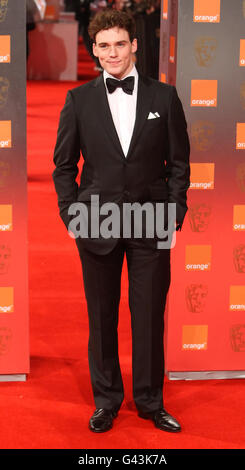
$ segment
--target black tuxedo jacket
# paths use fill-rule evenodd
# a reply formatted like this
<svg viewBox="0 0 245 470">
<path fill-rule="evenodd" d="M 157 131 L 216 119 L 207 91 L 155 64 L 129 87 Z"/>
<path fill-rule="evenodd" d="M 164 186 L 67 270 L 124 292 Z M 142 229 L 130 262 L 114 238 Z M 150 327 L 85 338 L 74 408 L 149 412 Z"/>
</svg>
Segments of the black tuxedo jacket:
<svg viewBox="0 0 245 470">
<path fill-rule="evenodd" d="M 61 217 L 67 228 L 72 216 L 68 216 L 69 205 L 74 202 L 90 203 L 90 195 L 99 195 L 100 203 L 113 202 L 120 204 L 126 202 L 168 201 L 176 203 L 177 223 L 182 225 L 187 210 L 186 197 L 190 175 L 189 158 L 190 148 L 186 122 L 182 106 L 175 87 L 139 75 L 135 125 L 127 157 L 124 154 L 114 125 L 108 102 L 103 76 L 67 92 L 65 105 L 61 113 L 54 155 L 55 168 L 53 175 Z M 92 251 L 100 252 L 110 251 L 118 240 L 113 239 L 105 240 L 82 239 Z M 84 160 L 79 186 L 76 182 L 80 152 Z M 161 116 L 154 119 L 147 119 L 150 112 L 157 113 Z"/>
</svg>

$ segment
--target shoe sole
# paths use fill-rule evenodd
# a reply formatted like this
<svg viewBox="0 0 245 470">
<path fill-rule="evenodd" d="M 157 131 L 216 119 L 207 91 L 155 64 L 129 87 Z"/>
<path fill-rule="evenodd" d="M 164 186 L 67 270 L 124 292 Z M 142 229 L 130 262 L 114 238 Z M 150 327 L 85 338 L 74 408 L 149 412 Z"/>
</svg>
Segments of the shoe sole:
<svg viewBox="0 0 245 470">
<path fill-rule="evenodd" d="M 100 430 L 92 429 L 89 425 L 89 430 L 95 433 L 103 433 L 108 431 L 112 429 L 112 426 L 111 426 L 104 430 Z"/>
</svg>

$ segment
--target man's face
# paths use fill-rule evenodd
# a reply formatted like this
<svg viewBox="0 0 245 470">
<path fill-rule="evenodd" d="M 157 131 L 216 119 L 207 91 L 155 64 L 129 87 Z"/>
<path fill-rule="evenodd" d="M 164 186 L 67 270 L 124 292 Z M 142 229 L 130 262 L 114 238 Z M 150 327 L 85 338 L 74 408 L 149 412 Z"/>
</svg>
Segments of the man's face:
<svg viewBox="0 0 245 470">
<path fill-rule="evenodd" d="M 101 30 L 96 35 L 96 41 L 93 45 L 93 53 L 100 60 L 101 67 L 116 78 L 121 79 L 127 75 L 131 70 L 134 64 L 133 55 L 137 49 L 137 40 L 135 39 L 131 42 L 127 31 L 118 27 L 114 27 L 107 30 Z"/>
</svg>

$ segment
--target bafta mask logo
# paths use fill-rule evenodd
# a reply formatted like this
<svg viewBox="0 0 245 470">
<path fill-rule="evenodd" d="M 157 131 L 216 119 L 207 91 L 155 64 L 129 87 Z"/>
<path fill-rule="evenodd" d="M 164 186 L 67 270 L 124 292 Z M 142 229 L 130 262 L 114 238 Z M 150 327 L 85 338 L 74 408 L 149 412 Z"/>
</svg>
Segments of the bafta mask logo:
<svg viewBox="0 0 245 470">
<path fill-rule="evenodd" d="M 245 163 L 241 163 L 241 164 L 237 166 L 236 175 L 237 184 L 241 192 L 245 192 Z"/>
<path fill-rule="evenodd" d="M 191 284 L 186 287 L 186 304 L 189 311 L 193 313 L 200 313 L 204 311 L 206 304 L 206 300 L 208 292 L 208 289 L 206 285 L 198 284 Z"/>
<path fill-rule="evenodd" d="M 236 272 L 241 273 L 245 273 L 245 246 L 244 244 L 240 244 L 235 247 L 234 246 L 233 255 L 233 259 L 236 271 Z"/>
<path fill-rule="evenodd" d="M 6 104 L 8 96 L 9 86 L 9 82 L 7 78 L 5 77 L 1 77 L 0 75 L 0 108 L 1 108 Z"/>
<path fill-rule="evenodd" d="M 8 178 L 10 174 L 10 166 L 9 162 L 3 161 L 0 160 L 0 190 L 5 188 L 6 187 L 8 182 Z"/>
<path fill-rule="evenodd" d="M 167 34 L 164 32 L 163 32 L 161 37 L 162 39 L 161 44 L 161 48 L 162 62 L 165 62 L 166 58 L 167 50 Z"/>
<path fill-rule="evenodd" d="M 200 204 L 198 204 L 194 205 L 189 208 L 189 217 L 191 229 L 194 232 L 205 232 L 207 229 L 209 224 L 211 212 L 211 206 L 208 205 L 204 203 Z"/>
<path fill-rule="evenodd" d="M 245 109 L 245 82 L 242 82 L 240 86 L 240 99 L 242 107 Z"/>
<path fill-rule="evenodd" d="M 237 324 L 239 325 L 235 325 L 230 328 L 230 336 L 231 346 L 234 352 L 245 352 L 245 325 L 243 324 Z"/>
<path fill-rule="evenodd" d="M 214 138 L 214 123 L 213 123 L 209 121 L 197 121 L 192 123 L 191 128 L 191 137 L 193 145 L 195 150 L 200 151 L 206 151 L 212 146 Z"/>
<path fill-rule="evenodd" d="M 8 0 L 0 0 L 0 23 L 4 21 L 6 17 L 8 6 Z"/>
<path fill-rule="evenodd" d="M 9 269 L 11 254 L 11 249 L 6 245 L 0 245 L 0 275 L 3 274 L 7 274 Z"/>
<path fill-rule="evenodd" d="M 210 67 L 214 61 L 217 47 L 217 39 L 213 37 L 200 37 L 196 39 L 194 49 L 195 47 L 195 56 L 197 63 L 200 67 Z"/>
<path fill-rule="evenodd" d="M 12 331 L 10 328 L 6 327 L 1 327 L 0 330 L 0 356 L 7 354 L 11 346 L 12 338 Z"/>
</svg>

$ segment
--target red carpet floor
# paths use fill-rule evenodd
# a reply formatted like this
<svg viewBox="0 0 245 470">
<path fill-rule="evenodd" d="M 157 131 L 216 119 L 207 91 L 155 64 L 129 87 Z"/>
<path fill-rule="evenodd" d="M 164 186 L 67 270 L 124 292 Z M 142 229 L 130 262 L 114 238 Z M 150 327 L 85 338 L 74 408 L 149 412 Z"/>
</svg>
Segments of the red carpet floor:
<svg viewBox="0 0 245 470">
<path fill-rule="evenodd" d="M 245 384 L 244 380 L 176 381 L 165 380 L 165 405 L 167 410 L 179 419 L 183 429 L 181 433 L 175 435 L 157 430 L 151 421 L 142 420 L 137 415 L 132 396 L 131 371 L 131 342 L 130 315 L 127 302 L 127 281 L 125 265 L 123 271 L 119 329 L 120 359 L 125 389 L 125 400 L 111 431 L 99 435 L 88 431 L 88 420 L 94 410 L 87 358 L 88 322 L 82 280 L 80 263 L 74 241 L 67 236 L 65 228 L 58 216 L 57 202 L 51 175 L 53 168 L 52 158 L 60 110 L 64 102 L 67 90 L 81 83 L 28 82 L 28 185 L 29 207 L 29 262 L 31 371 L 25 383 L 0 383 L 1 411 L 0 444 L 1 449 L 21 448 L 80 449 L 134 448 L 169 449 L 173 448 L 204 449 L 245 448 L 245 411 L 244 390 Z M 87 80 L 94 76 L 93 65 L 82 48 L 79 53 L 84 62 L 85 77 L 80 63 L 80 80 Z"/>
</svg>

